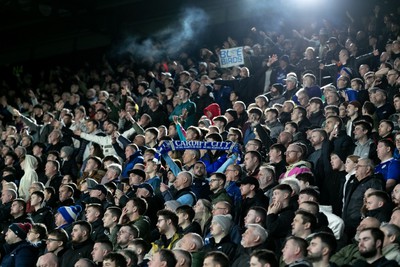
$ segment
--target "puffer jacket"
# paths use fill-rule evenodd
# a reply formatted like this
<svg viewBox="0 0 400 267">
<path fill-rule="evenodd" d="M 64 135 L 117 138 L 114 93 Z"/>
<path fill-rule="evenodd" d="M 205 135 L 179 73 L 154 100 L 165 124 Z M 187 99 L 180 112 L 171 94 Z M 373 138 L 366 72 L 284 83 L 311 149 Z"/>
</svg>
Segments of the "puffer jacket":
<svg viewBox="0 0 400 267">
<path fill-rule="evenodd" d="M 343 212 L 342 217 L 345 223 L 345 228 L 355 230 L 360 222 L 361 220 L 361 208 L 363 204 L 364 193 L 367 189 L 372 188 L 379 190 L 385 190 L 384 182 L 381 176 L 371 175 L 359 181 L 355 177 L 350 180 L 347 185 L 346 190 L 346 199 L 345 197 Z"/>
<path fill-rule="evenodd" d="M 24 240 L 17 243 L 13 244 L 9 247 L 10 249 L 9 253 L 5 254 L 1 263 L 1 267 L 32 267 L 36 266 L 36 262 L 38 258 L 38 249 L 31 244 Z"/>
</svg>

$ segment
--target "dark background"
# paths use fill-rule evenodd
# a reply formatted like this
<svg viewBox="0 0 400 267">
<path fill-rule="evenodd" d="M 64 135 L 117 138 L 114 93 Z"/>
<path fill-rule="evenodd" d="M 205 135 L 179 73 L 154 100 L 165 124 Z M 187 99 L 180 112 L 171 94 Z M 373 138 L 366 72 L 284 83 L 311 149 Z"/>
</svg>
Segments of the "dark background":
<svg viewBox="0 0 400 267">
<path fill-rule="evenodd" d="M 241 36 L 253 26 L 263 30 L 280 31 L 293 29 L 300 29 L 299 25 L 306 28 L 313 27 L 318 28 L 323 25 L 313 25 L 313 22 L 326 18 L 338 27 L 346 20 L 345 11 L 350 10 L 355 18 L 364 13 L 376 2 L 383 4 L 389 1 L 353 0 L 204 0 L 169 0 L 165 1 L 141 0 L 9 0 L 0 0 L 0 65 L 33 62 L 47 63 L 52 61 L 61 59 L 73 62 L 79 60 L 83 55 L 87 57 L 95 56 L 102 52 L 118 51 L 125 49 L 121 44 L 129 38 L 134 37 L 140 41 L 163 29 L 176 26 L 182 13 L 186 8 L 197 7 L 204 11 L 208 16 L 208 20 L 193 26 L 202 28 L 190 41 L 197 47 L 214 43 L 220 44 L 228 36 L 237 37 Z M 400 1 L 393 1 L 394 9 L 399 7 Z"/>
</svg>

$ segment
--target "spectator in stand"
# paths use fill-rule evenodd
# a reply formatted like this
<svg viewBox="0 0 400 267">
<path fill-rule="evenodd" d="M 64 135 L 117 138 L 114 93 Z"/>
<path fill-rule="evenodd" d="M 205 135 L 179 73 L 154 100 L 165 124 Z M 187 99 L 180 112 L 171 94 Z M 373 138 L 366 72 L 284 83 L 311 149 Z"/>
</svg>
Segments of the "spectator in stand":
<svg viewBox="0 0 400 267">
<path fill-rule="evenodd" d="M 400 228 L 397 226 L 393 224 L 388 224 L 388 223 L 380 226 L 380 230 L 384 233 L 385 236 L 382 249 L 382 253 L 385 258 L 389 260 L 394 260 L 398 263 L 400 262 L 399 245 L 396 241 L 396 240 L 400 235 Z"/>
<path fill-rule="evenodd" d="M 103 263 L 105 256 L 111 252 L 112 252 L 113 248 L 112 244 L 110 241 L 106 240 L 98 240 L 97 242 L 96 240 L 93 246 L 93 249 L 91 253 L 93 260 L 97 265 L 99 265 L 103 264 Z"/>
<path fill-rule="evenodd" d="M 289 166 L 287 167 L 287 171 L 279 177 L 280 181 L 285 179 L 301 173 L 311 173 L 311 164 L 303 159 L 307 155 L 306 146 L 300 143 L 293 143 L 288 146 L 288 147 L 285 153 L 286 155 L 286 161 Z"/>
<path fill-rule="evenodd" d="M 28 155 L 27 154 L 24 158 L 20 163 L 24 172 L 24 174 L 21 179 L 20 181 L 19 188 L 19 197 L 24 199 L 26 202 L 29 198 L 29 188 L 32 183 L 38 181 L 38 176 L 35 170 L 36 170 L 38 164 L 37 160 L 34 156 Z"/>
<path fill-rule="evenodd" d="M 364 258 L 364 260 L 359 260 L 353 264 L 358 265 L 356 264 L 366 263 L 377 266 L 379 265 L 392 266 L 397 266 L 397 262 L 393 260 L 389 260 L 385 258 L 382 254 L 382 250 L 384 242 L 384 233 L 378 228 L 368 228 L 360 231 L 360 241 L 358 247 L 360 253 Z"/>
<path fill-rule="evenodd" d="M 233 108 L 237 113 L 238 118 L 237 122 L 238 124 L 238 128 L 242 130 L 242 133 L 245 125 L 249 118 L 249 115 L 246 110 L 246 104 L 242 101 L 235 101 L 233 104 Z"/>
<path fill-rule="evenodd" d="M 186 88 L 182 87 L 181 89 L 180 87 L 178 94 L 181 102 L 172 112 L 169 117 L 169 120 L 172 121 L 174 116 L 178 116 L 183 123 L 184 128 L 186 129 L 190 126 L 195 125 L 195 119 L 196 105 L 189 99 L 190 97 L 190 90 Z"/>
<path fill-rule="evenodd" d="M 236 267 L 243 266 L 249 262 L 251 253 L 259 249 L 265 248 L 265 243 L 268 237 L 267 231 L 261 226 L 257 224 L 250 224 L 246 226 L 246 230 L 243 234 L 241 244 L 238 248 L 235 259 L 233 262 L 232 267 Z"/>
<path fill-rule="evenodd" d="M 92 227 L 90 235 L 91 240 L 99 240 L 107 238 L 106 234 L 105 233 L 105 227 L 104 227 L 102 219 L 103 215 L 103 209 L 101 205 L 96 203 L 91 203 L 86 206 L 85 214 L 86 220 L 86 221 L 90 223 Z"/>
<path fill-rule="evenodd" d="M 279 254 L 278 252 L 282 246 L 286 237 L 291 231 L 291 224 L 295 215 L 293 208 L 289 204 L 290 198 L 292 194 L 292 189 L 289 185 L 281 184 L 276 186 L 273 190 L 272 202 L 268 208 L 266 223 L 266 229 L 269 233 L 269 237 L 275 248 L 275 252 Z"/>
<path fill-rule="evenodd" d="M 28 232 L 29 232 L 32 226 L 30 223 L 12 223 L 9 227 L 5 235 L 5 239 L 6 243 L 10 246 L 10 251 L 6 252 L 2 259 L 1 266 L 34 266 L 38 258 L 38 254 L 36 248 L 26 240 Z"/>
<path fill-rule="evenodd" d="M 396 184 L 399 182 L 400 176 L 400 161 L 393 158 L 393 154 L 395 146 L 393 142 L 387 139 L 383 139 L 378 142 L 377 149 L 377 155 L 381 163 L 375 167 L 375 173 L 378 173 L 382 175 L 385 181 L 386 185 L 386 191 L 391 192 Z"/>
<path fill-rule="evenodd" d="M 71 240 L 72 246 L 66 250 L 62 257 L 62 262 L 61 267 L 73 267 L 76 262 L 81 258 L 85 258 L 92 259 L 91 253 L 93 249 L 94 244 L 92 240 L 90 239 L 91 227 L 90 223 L 83 221 L 76 221 L 73 225 L 71 236 Z"/>
<path fill-rule="evenodd" d="M 313 235 L 308 248 L 308 255 L 307 257 L 314 267 L 316 266 L 320 266 L 320 264 L 331 266 L 330 258 L 336 250 L 337 242 L 334 236 L 328 233 L 321 232 Z"/>
<path fill-rule="evenodd" d="M 390 140 L 390 141 L 394 142 L 394 133 L 393 135 L 394 126 L 393 122 L 389 120 L 382 120 L 379 122 L 378 133 L 379 137 L 378 138 L 379 140 L 386 139 Z"/>
<path fill-rule="evenodd" d="M 345 233 L 349 239 L 354 235 L 356 228 L 360 221 L 361 215 L 360 211 L 363 204 L 363 199 L 366 189 L 371 188 L 380 190 L 384 189 L 384 182 L 382 178 L 374 176 L 374 166 L 373 162 L 369 159 L 364 158 L 360 158 L 357 163 L 355 176 L 347 183 L 346 188 L 346 193 L 344 202 L 343 211 L 342 217 L 345 223 Z"/>
<path fill-rule="evenodd" d="M 307 260 L 307 248 L 308 246 L 307 241 L 299 237 L 292 236 L 287 238 L 283 247 L 282 252 L 282 260 L 286 265 L 287 266 L 299 266 L 303 267 L 310 266 L 310 264 Z"/>
<path fill-rule="evenodd" d="M 31 206 L 34 210 L 33 211 L 30 215 L 34 223 L 39 223 L 43 224 L 48 228 L 46 229 L 51 230 L 54 226 L 54 217 L 52 211 L 49 207 L 44 205 L 45 197 L 43 192 L 41 191 L 34 191 L 31 195 L 30 200 Z"/>
</svg>

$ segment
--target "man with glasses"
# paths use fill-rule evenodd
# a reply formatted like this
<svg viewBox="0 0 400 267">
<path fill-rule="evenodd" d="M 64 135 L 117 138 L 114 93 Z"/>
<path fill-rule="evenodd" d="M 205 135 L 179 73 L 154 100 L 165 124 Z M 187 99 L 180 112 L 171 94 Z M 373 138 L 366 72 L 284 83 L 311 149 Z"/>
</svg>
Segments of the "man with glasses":
<svg viewBox="0 0 400 267">
<path fill-rule="evenodd" d="M 363 201 L 365 191 L 369 188 L 380 190 L 384 190 L 385 187 L 383 178 L 374 174 L 374 164 L 372 160 L 367 158 L 360 158 L 356 166 L 356 172 L 354 177 L 347 183 L 346 190 L 346 195 L 344 203 L 342 218 L 345 224 L 345 233 L 349 239 L 355 235 L 356 229 L 359 224 L 361 220 L 361 208 L 363 205 Z"/>
<path fill-rule="evenodd" d="M 212 204 L 214 204 L 220 201 L 226 201 L 230 203 L 232 203 L 232 199 L 231 198 L 228 194 L 224 187 L 225 187 L 226 179 L 226 175 L 222 173 L 218 172 L 214 172 L 216 173 L 211 174 L 210 181 L 210 189 L 212 193 L 210 197 L 212 202 Z"/>
<path fill-rule="evenodd" d="M 152 243 L 152 253 L 156 252 L 160 249 L 173 249 L 177 242 L 183 237 L 178 232 L 178 226 L 179 218 L 177 214 L 169 210 L 164 209 L 157 212 L 157 217 L 158 217 L 156 226 L 160 234 L 160 239 L 159 239 Z"/>
<path fill-rule="evenodd" d="M 59 261 L 67 249 L 68 235 L 65 230 L 61 229 L 55 229 L 48 233 L 48 236 L 46 240 L 46 248 L 47 252 L 50 252 L 55 254 L 58 257 Z"/>
<path fill-rule="evenodd" d="M 226 178 L 225 189 L 230 197 L 232 198 L 233 203 L 239 203 L 242 199 L 241 195 L 240 188 L 236 183 L 239 179 L 241 177 L 242 171 L 242 170 L 240 166 L 235 164 L 231 164 L 230 166 L 229 164 L 225 171 Z"/>
<path fill-rule="evenodd" d="M 134 240 L 134 239 L 139 237 L 139 231 L 137 227 L 131 224 L 126 224 L 120 228 L 117 234 L 117 248 L 122 249 L 126 249 L 129 243 L 130 242 Z"/>
<path fill-rule="evenodd" d="M 281 174 L 280 180 L 286 179 L 292 177 L 293 177 L 301 173 L 311 173 L 311 164 L 303 159 L 306 154 L 306 146 L 300 143 L 293 143 L 288 146 L 288 147 L 285 153 L 286 157 L 286 161 L 289 166 L 288 165 L 287 170 L 282 176 Z"/>
<path fill-rule="evenodd" d="M 256 151 L 260 152 L 260 151 L 262 147 L 262 143 L 260 139 L 251 139 L 246 143 L 245 148 L 245 150 L 246 152 L 251 151 Z"/>
</svg>

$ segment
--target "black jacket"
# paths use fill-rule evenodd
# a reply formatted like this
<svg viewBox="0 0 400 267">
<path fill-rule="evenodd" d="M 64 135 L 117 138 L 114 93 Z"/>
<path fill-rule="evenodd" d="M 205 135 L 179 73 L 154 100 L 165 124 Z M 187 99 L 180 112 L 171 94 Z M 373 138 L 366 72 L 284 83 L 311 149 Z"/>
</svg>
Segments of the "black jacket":
<svg viewBox="0 0 400 267">
<path fill-rule="evenodd" d="M 100 219 L 99 219 L 91 223 L 92 229 L 91 235 L 91 239 L 95 241 L 97 240 L 106 239 L 108 238 L 106 234 L 105 233 L 105 229 L 103 225 L 103 221 Z"/>
<path fill-rule="evenodd" d="M 54 216 L 52 210 L 48 207 L 43 207 L 36 211 L 33 211 L 31 214 L 32 221 L 35 223 L 43 223 L 45 226 L 46 224 L 47 229 L 50 230 L 54 228 Z"/>
<path fill-rule="evenodd" d="M 352 266 L 355 267 L 365 267 L 369 266 L 380 267 L 392 267 L 399 266 L 397 262 L 394 260 L 388 260 L 383 256 L 371 264 L 370 264 L 364 260 L 359 260 L 355 262 Z"/>
<path fill-rule="evenodd" d="M 287 236 L 291 233 L 291 224 L 295 215 L 293 208 L 289 206 L 282 209 L 276 214 L 268 214 L 266 218 L 266 229 L 269 235 L 268 239 L 272 242 L 275 248 L 275 252 L 279 255 L 284 241 Z"/>
<path fill-rule="evenodd" d="M 363 204 L 364 193 L 367 189 L 372 188 L 379 190 L 384 190 L 385 186 L 385 183 L 381 176 L 371 175 L 359 181 L 354 177 L 347 183 L 343 211 L 342 218 L 345 224 L 345 231 L 351 236 L 355 231 L 361 220 L 361 208 Z"/>
<path fill-rule="evenodd" d="M 251 253 L 257 250 L 264 249 L 266 248 L 265 243 L 263 243 L 256 246 L 248 248 L 245 248 L 241 245 L 238 246 L 236 253 L 235 259 L 232 264 L 231 267 L 240 267 L 249 266 L 250 257 Z"/>
<path fill-rule="evenodd" d="M 206 251 L 220 251 L 224 253 L 228 256 L 229 259 L 233 259 L 235 257 L 236 249 L 236 244 L 234 244 L 231 240 L 229 235 L 226 235 L 218 244 L 214 242 L 216 241 L 215 240 L 212 236 L 209 240 L 211 242 L 203 249 Z"/>
<path fill-rule="evenodd" d="M 337 155 L 343 155 L 346 157 L 350 155 L 354 152 L 355 145 L 351 137 L 347 135 L 345 131 L 344 130 L 340 130 L 336 138 L 334 139 L 333 140 L 333 152 L 338 153 L 340 153 Z"/>
<path fill-rule="evenodd" d="M 91 253 L 93 249 L 93 245 L 94 245 L 93 241 L 89 239 L 87 239 L 87 240 L 81 243 L 77 244 L 72 244 L 70 248 L 63 254 L 61 267 L 74 267 L 75 264 L 79 259 L 84 258 L 92 259 Z"/>
<path fill-rule="evenodd" d="M 8 252 L 6 249 L 6 254 L 4 254 L 1 264 L 2 267 L 17 267 L 21 266 L 26 267 L 32 267 L 36 266 L 36 262 L 38 258 L 38 249 L 31 244 L 25 240 L 16 243 L 8 246 Z"/>
<path fill-rule="evenodd" d="M 259 189 L 253 198 L 246 198 L 242 200 L 241 205 L 239 205 L 235 206 L 235 214 L 234 221 L 241 227 L 245 226 L 244 225 L 244 218 L 247 214 L 248 210 L 252 207 L 256 206 L 260 206 L 262 207 L 268 205 L 268 198 L 266 197 L 261 189 Z"/>
<path fill-rule="evenodd" d="M 11 206 L 12 202 L 8 202 L 8 203 L 0 205 L 0 232 L 8 226 L 9 222 L 12 218 L 10 214 Z"/>
<path fill-rule="evenodd" d="M 373 217 L 379 220 L 381 223 L 390 221 L 393 208 L 393 207 L 392 203 L 385 203 L 382 207 L 372 210 L 368 211 L 366 214 L 367 217 Z"/>
<path fill-rule="evenodd" d="M 309 118 L 309 120 L 311 124 L 311 126 L 320 127 L 321 127 L 324 121 L 325 121 L 325 117 L 322 110 L 319 111 L 315 113 L 312 113 Z"/>
<path fill-rule="evenodd" d="M 150 123 L 149 127 L 158 127 L 162 125 L 169 125 L 168 115 L 167 114 L 164 110 L 162 106 L 160 105 L 157 110 L 153 111 L 149 109 L 148 108 L 147 113 L 151 118 L 152 119 Z"/>
</svg>

